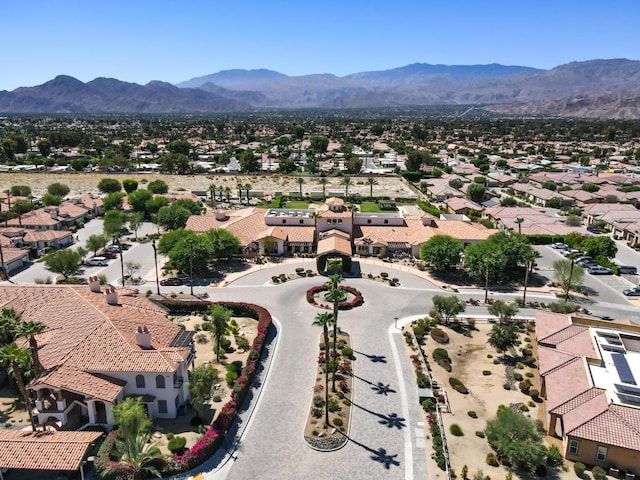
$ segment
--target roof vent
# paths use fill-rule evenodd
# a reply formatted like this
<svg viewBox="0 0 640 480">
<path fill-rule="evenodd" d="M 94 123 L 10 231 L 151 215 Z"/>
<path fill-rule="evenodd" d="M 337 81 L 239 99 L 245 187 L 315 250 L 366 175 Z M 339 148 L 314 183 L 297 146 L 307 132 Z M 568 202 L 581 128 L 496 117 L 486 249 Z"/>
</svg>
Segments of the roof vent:
<svg viewBox="0 0 640 480">
<path fill-rule="evenodd" d="M 97 276 L 90 276 L 88 280 L 88 284 L 91 292 L 96 293 L 101 293 L 101 289 L 100 282 Z"/>
<path fill-rule="evenodd" d="M 116 289 L 110 286 L 109 286 L 105 288 L 104 292 L 106 299 L 107 303 L 110 305 L 117 306 L 118 304 L 118 295 Z"/>
</svg>

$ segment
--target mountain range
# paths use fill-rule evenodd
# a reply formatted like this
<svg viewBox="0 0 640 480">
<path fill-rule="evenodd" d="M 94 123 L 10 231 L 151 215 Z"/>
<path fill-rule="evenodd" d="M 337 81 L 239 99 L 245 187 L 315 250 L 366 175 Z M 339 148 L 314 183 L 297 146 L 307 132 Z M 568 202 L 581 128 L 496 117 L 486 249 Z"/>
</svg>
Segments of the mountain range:
<svg viewBox="0 0 640 480">
<path fill-rule="evenodd" d="M 159 81 L 141 85 L 108 78 L 97 78 L 86 83 L 69 76 L 61 75 L 41 85 L 0 92 L 0 113 L 66 113 L 89 114 L 112 113 L 194 113 L 239 112 L 267 109 L 306 108 L 336 109 L 442 105 L 476 105 L 480 108 L 501 114 L 523 116 L 541 115 L 567 117 L 640 118 L 640 62 L 624 59 L 610 59 L 568 63 L 546 70 L 522 66 L 486 65 L 434 65 L 418 63 L 388 70 L 361 72 L 341 77 L 330 74 L 290 76 L 267 69 L 247 70 L 228 70 L 184 81 L 176 85 Z"/>
</svg>

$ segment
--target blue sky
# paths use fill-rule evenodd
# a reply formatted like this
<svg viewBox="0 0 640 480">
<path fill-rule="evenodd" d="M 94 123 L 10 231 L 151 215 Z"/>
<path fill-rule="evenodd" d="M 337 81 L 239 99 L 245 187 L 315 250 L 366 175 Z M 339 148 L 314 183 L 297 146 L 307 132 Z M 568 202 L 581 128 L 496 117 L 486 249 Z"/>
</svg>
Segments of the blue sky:
<svg viewBox="0 0 640 480">
<path fill-rule="evenodd" d="M 152 80 L 162 80 L 174 83 L 231 68 L 267 68 L 291 75 L 330 73 L 338 75 L 398 67 L 417 62 L 450 64 L 479 64 L 494 63 L 550 68 L 563 63 L 599 58 L 639 58 L 638 22 L 640 18 L 640 0 L 320 0 L 196 0 L 173 1 L 165 0 L 6 0 L 0 8 L 2 17 L 3 67 L 0 71 L 0 91 L 40 84 L 60 74 L 71 75 L 85 82 L 101 76 L 144 84 Z"/>
</svg>

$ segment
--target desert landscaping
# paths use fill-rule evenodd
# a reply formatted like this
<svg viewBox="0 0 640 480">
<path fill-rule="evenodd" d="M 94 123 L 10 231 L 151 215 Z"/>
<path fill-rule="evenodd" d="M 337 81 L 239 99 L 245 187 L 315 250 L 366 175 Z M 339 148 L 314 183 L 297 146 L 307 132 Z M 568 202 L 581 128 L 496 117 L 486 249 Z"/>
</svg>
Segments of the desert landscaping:
<svg viewBox="0 0 640 480">
<path fill-rule="evenodd" d="M 300 188 L 295 176 L 277 174 L 267 175 L 239 175 L 229 174 L 207 175 L 170 175 L 154 173 L 116 174 L 99 172 L 93 173 L 35 173 L 1 172 L 0 177 L 1 190 L 3 191 L 13 185 L 29 185 L 36 196 L 46 193 L 48 185 L 58 182 L 65 184 L 70 188 L 69 196 L 76 196 L 88 193 L 98 194 L 97 184 L 103 178 L 114 178 L 120 181 L 127 179 L 137 180 L 143 189 L 145 183 L 155 180 L 163 180 L 168 184 L 170 193 L 189 192 L 193 190 L 208 191 L 209 187 L 213 184 L 224 190 L 228 186 L 231 190 L 231 195 L 237 195 L 237 184 L 242 183 L 243 187 L 250 183 L 250 190 L 270 195 L 276 192 L 299 192 Z M 373 196 L 385 195 L 396 197 L 413 197 L 418 196 L 404 179 L 395 176 L 377 178 L 378 185 L 373 186 Z M 352 176 L 348 193 L 369 197 L 370 187 L 366 182 L 366 177 Z M 328 183 L 325 188 L 328 197 L 331 192 L 344 193 L 345 187 L 341 184 L 342 176 L 327 176 Z M 304 195 L 313 192 L 322 193 L 322 186 L 318 182 L 318 178 L 302 177 L 305 181 L 301 188 Z"/>
</svg>

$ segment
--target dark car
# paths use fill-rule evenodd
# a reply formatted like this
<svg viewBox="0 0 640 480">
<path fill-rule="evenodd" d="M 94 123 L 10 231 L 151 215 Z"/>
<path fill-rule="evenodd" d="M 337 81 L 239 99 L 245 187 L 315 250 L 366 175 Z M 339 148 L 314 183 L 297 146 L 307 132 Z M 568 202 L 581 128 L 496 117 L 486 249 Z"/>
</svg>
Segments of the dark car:
<svg viewBox="0 0 640 480">
<path fill-rule="evenodd" d="M 121 243 L 120 246 L 121 249 L 124 250 L 128 250 L 132 245 L 127 243 Z"/>
<path fill-rule="evenodd" d="M 634 288 L 623 290 L 623 292 L 622 293 L 627 296 L 640 296 L 640 288 L 636 287 Z"/>
<path fill-rule="evenodd" d="M 159 282 L 163 286 L 179 286 L 183 284 L 182 280 L 180 278 L 174 277 L 164 279 Z"/>
</svg>

